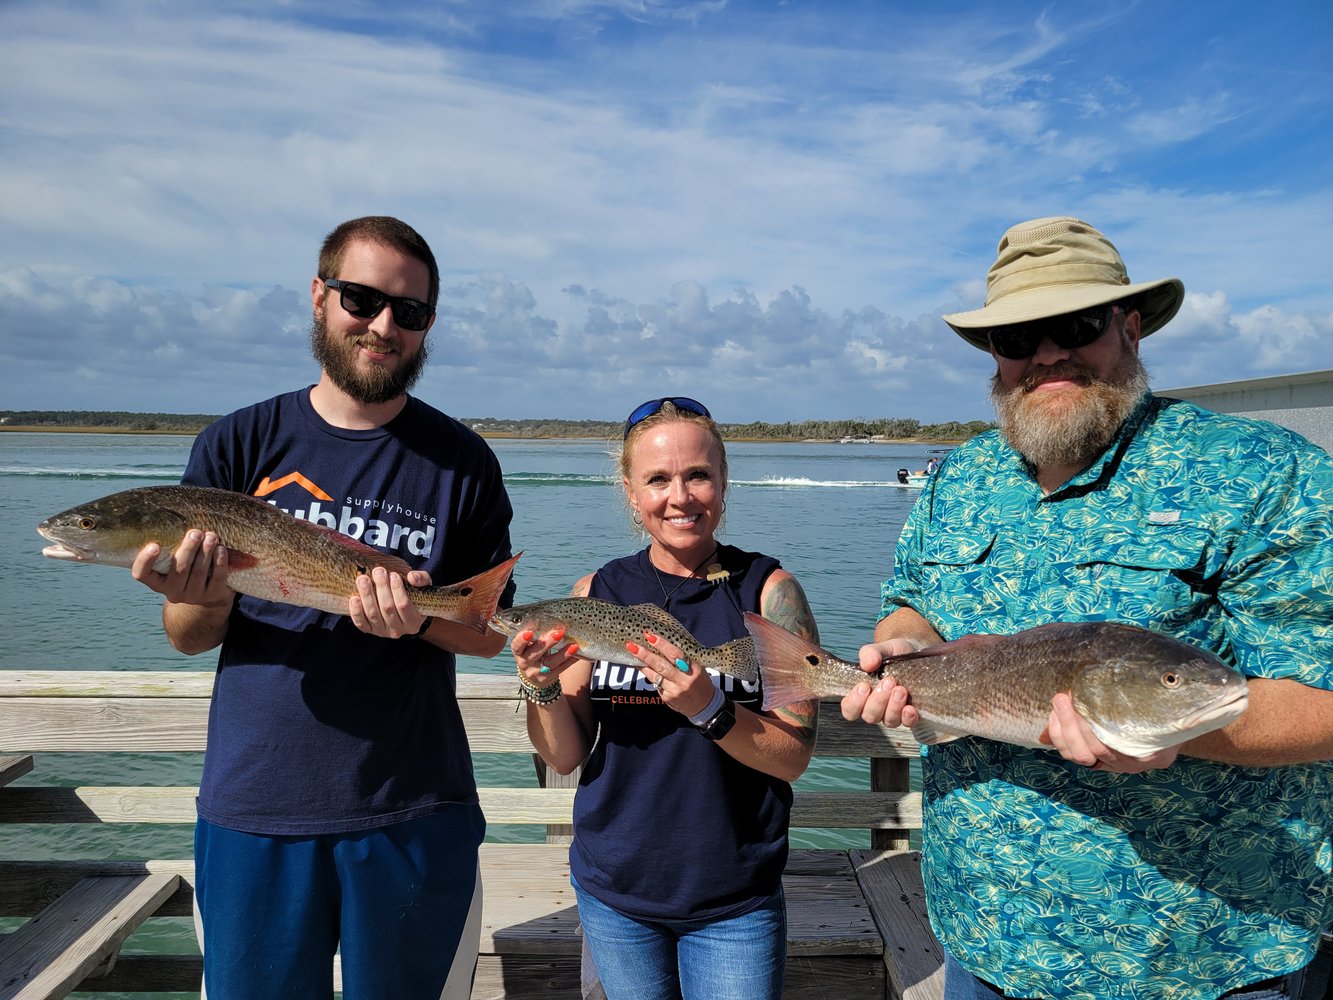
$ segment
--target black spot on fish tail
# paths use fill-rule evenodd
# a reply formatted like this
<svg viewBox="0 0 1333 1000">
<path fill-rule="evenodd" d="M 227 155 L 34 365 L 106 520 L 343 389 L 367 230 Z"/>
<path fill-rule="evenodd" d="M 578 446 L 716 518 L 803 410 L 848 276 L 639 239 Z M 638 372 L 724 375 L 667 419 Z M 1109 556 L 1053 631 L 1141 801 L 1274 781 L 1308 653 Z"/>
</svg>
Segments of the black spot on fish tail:
<svg viewBox="0 0 1333 1000">
<path fill-rule="evenodd" d="M 458 592 L 460 596 L 467 597 L 471 596 L 473 592 L 473 588 L 469 586 L 461 588 Z"/>
<path fill-rule="evenodd" d="M 814 667 L 819 665 L 820 661 L 819 657 L 814 654 L 808 654 L 804 657 L 806 661 L 810 666 Z"/>
</svg>

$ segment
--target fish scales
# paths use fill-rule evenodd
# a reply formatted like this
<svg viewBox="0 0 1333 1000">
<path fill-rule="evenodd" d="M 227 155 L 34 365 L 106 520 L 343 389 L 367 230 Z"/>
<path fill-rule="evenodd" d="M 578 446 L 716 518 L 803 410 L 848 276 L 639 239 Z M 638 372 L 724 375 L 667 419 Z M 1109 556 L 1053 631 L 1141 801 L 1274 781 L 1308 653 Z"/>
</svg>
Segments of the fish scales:
<svg viewBox="0 0 1333 1000">
<path fill-rule="evenodd" d="M 1245 677 L 1210 653 L 1173 638 L 1135 626 L 1109 622 L 1052 623 L 1007 636 L 971 636 L 887 659 L 876 676 L 760 617 L 746 613 L 746 627 L 756 639 L 756 654 L 764 684 L 764 709 L 812 697 L 843 697 L 857 684 L 890 673 L 908 692 L 923 721 L 912 729 L 919 742 L 930 745 L 970 734 L 1029 747 L 1043 746 L 1039 738 L 1049 719 L 1053 695 L 1070 691 L 1075 706 L 1106 745 L 1126 754 L 1140 756 L 1223 726 L 1240 715 L 1248 703 Z"/>
<path fill-rule="evenodd" d="M 644 631 L 654 632 L 678 647 L 689 661 L 751 683 L 758 679 L 753 641 L 747 636 L 713 647 L 702 644 L 672 615 L 652 604 L 624 606 L 594 598 L 561 598 L 517 606 L 497 612 L 490 622 L 494 630 L 510 636 L 529 629 L 540 635 L 557 627 L 565 630 L 564 642 L 578 645 L 580 656 L 589 660 L 626 661 L 626 642 L 642 643 Z"/>
<path fill-rule="evenodd" d="M 44 520 L 37 531 L 55 544 L 42 552 L 48 557 L 129 567 L 145 544 L 156 541 L 164 551 L 154 568 L 163 573 L 188 529 L 215 532 L 228 552 L 228 584 L 234 591 L 258 598 L 345 615 L 350 597 L 356 594 L 355 578 L 378 567 L 404 575 L 412 570 L 406 562 L 332 530 L 296 518 L 265 501 L 236 492 L 195 486 L 160 486 L 127 490 L 81 505 Z M 411 601 L 423 615 L 447 619 L 484 633 L 518 557 L 513 557 L 487 571 L 459 583 L 428 587 L 406 587 Z"/>
</svg>

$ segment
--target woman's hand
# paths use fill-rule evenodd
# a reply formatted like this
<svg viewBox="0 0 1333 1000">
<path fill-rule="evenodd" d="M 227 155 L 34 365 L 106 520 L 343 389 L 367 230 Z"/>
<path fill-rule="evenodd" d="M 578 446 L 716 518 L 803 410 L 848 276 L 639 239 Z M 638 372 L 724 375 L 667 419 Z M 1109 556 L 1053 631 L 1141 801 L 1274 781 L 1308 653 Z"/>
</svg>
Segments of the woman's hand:
<svg viewBox="0 0 1333 1000">
<path fill-rule="evenodd" d="M 516 634 L 510 644 L 510 649 L 514 656 L 519 674 L 528 683 L 543 688 L 558 682 L 559 674 L 577 660 L 578 645 L 571 642 L 562 645 L 565 635 L 564 628 L 554 628 L 539 638 L 530 628 Z"/>
<path fill-rule="evenodd" d="M 664 703 L 674 710 L 688 717 L 703 711 L 711 703 L 716 686 L 706 670 L 685 660 L 680 649 L 656 634 L 644 630 L 643 635 L 646 646 L 631 642 L 626 644 L 627 651 L 642 663 L 641 671 L 656 687 Z"/>
</svg>

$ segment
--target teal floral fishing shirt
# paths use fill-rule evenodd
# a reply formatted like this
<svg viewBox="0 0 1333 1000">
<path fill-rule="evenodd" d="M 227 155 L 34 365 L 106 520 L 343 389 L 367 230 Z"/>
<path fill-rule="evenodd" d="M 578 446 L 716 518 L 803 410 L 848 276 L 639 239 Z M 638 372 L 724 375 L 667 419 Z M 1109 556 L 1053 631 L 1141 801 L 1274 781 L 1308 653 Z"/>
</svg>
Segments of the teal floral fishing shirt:
<svg viewBox="0 0 1333 1000">
<path fill-rule="evenodd" d="M 1211 999 L 1230 989 L 1301 968 L 1312 959 L 1321 930 L 1333 923 L 1333 763 L 1244 768 L 1182 756 L 1169 768 L 1132 776 L 1094 771 L 1066 761 L 1056 753 L 969 737 L 929 748 L 924 759 L 924 875 L 931 921 L 944 946 L 969 970 L 1017 997 Z M 1333 688 L 1333 459 L 1300 436 L 1268 423 L 1209 412 L 1179 401 L 1146 396 L 1116 439 L 1087 471 L 1044 497 L 1029 467 L 997 431 L 982 435 L 951 453 L 918 498 L 897 543 L 894 578 L 883 585 L 884 615 L 906 605 L 920 612 L 947 641 L 968 634 L 1006 634 L 1053 621 L 1112 620 L 1148 627 L 1209 649 L 1253 678 L 1290 678 L 1315 688 Z"/>
</svg>

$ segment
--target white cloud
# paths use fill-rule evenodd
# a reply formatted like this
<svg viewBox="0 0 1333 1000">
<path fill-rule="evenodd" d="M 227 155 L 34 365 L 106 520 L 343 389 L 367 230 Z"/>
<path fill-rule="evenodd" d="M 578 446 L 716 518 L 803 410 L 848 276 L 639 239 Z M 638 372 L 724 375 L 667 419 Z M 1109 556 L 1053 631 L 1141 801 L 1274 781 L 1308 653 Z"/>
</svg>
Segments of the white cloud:
<svg viewBox="0 0 1333 1000">
<path fill-rule="evenodd" d="M 1001 231 L 1022 218 L 1072 212 L 1103 228 L 1120 247 L 1136 280 L 1179 274 L 1191 294 L 1179 318 L 1143 348 L 1156 383 L 1179 385 L 1333 365 L 1324 233 L 1333 225 L 1329 107 L 1282 81 L 1322 73 L 1316 24 L 1305 48 L 1265 43 L 1263 14 L 1238 10 L 1211 21 L 1207 48 L 1194 57 L 1191 19 L 1105 2 L 1072 12 L 1027 1 L 1000 12 L 979 4 L 945 15 L 891 5 L 850 8 L 579 0 L 511 5 L 396 4 L 392 20 L 378 7 L 224 2 L 179 6 L 19 1 L 0 6 L 0 110 L 7 130 L 0 166 L 0 349 L 7 405 L 218 411 L 314 379 L 307 349 L 308 289 L 319 239 L 341 218 L 384 211 L 408 219 L 432 241 L 444 271 L 445 297 L 423 394 L 459 415 L 613 417 L 659 388 L 726 400 L 738 419 L 838 415 L 985 417 L 989 359 L 954 336 L 937 315 L 982 304 L 985 273 Z"/>
</svg>

